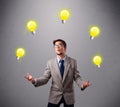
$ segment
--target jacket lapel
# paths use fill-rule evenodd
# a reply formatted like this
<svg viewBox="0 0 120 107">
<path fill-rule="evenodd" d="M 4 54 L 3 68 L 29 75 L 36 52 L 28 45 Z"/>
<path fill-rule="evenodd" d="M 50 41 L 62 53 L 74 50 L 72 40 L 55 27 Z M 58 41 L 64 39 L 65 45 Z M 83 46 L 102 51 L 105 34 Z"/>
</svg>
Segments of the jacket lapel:
<svg viewBox="0 0 120 107">
<path fill-rule="evenodd" d="M 68 72 L 70 65 L 70 61 L 69 57 L 66 56 L 65 67 L 63 78 L 62 82 L 64 82 L 66 76 Z"/>
<path fill-rule="evenodd" d="M 60 81 L 62 82 L 62 78 L 60 72 L 57 60 L 55 57 L 54 63 L 55 67 L 55 71 L 57 72 L 55 72 L 58 76 Z"/>
</svg>

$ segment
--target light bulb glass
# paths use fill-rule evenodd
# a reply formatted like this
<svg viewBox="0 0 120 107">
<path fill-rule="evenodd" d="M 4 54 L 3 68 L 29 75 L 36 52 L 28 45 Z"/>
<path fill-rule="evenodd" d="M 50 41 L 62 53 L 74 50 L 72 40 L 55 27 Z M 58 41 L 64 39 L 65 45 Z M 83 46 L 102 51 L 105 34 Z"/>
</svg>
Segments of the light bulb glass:
<svg viewBox="0 0 120 107">
<path fill-rule="evenodd" d="M 99 36 L 100 34 L 100 28 L 97 26 L 93 26 L 89 29 L 91 30 L 89 31 L 91 39 L 95 39 L 94 38 Z"/>
<path fill-rule="evenodd" d="M 100 66 L 102 63 L 102 57 L 99 55 L 97 55 L 93 57 L 93 62 L 97 67 L 101 67 Z"/>
<path fill-rule="evenodd" d="M 69 10 L 68 9 L 64 9 L 60 11 L 59 16 L 63 24 L 64 22 L 65 24 L 66 20 L 68 20 L 69 19 L 71 15 Z"/>
<path fill-rule="evenodd" d="M 16 56 L 18 60 L 23 57 L 24 57 L 26 53 L 25 49 L 21 48 L 17 48 L 19 49 L 16 49 Z"/>
<path fill-rule="evenodd" d="M 27 29 L 31 32 L 35 32 L 38 26 L 36 21 L 34 20 L 30 20 L 29 22 L 28 20 L 26 27 L 27 25 Z"/>
</svg>

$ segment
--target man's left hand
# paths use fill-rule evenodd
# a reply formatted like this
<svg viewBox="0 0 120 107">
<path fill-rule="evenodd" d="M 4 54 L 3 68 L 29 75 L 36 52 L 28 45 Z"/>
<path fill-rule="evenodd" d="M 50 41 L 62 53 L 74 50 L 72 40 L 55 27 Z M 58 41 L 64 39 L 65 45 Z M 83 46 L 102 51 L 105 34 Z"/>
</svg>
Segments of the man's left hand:
<svg viewBox="0 0 120 107">
<path fill-rule="evenodd" d="M 91 85 L 92 84 L 88 81 L 84 82 L 83 82 L 82 86 L 84 86 L 80 89 L 83 90 Z"/>
</svg>

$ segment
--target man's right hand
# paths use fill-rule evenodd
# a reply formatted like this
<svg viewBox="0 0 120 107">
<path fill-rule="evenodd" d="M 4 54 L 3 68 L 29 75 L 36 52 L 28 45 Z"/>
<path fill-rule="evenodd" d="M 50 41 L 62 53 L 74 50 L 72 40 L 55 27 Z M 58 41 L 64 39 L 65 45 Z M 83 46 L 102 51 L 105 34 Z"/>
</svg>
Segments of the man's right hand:
<svg viewBox="0 0 120 107">
<path fill-rule="evenodd" d="M 35 81 L 35 80 L 32 75 L 31 76 L 28 72 L 26 76 L 25 75 L 25 79 L 26 79 L 32 83 L 36 82 Z"/>
</svg>

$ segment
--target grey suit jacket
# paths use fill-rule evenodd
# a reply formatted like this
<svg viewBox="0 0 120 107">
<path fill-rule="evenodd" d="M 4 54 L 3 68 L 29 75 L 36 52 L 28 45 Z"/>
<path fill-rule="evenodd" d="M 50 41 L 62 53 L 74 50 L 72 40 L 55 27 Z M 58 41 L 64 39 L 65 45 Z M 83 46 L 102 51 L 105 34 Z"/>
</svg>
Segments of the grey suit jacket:
<svg viewBox="0 0 120 107">
<path fill-rule="evenodd" d="M 74 80 L 81 89 L 82 83 L 82 79 L 80 75 L 78 70 L 77 69 L 77 64 L 75 59 L 74 61 L 74 59 L 67 56 L 66 55 L 65 66 L 65 67 L 63 79 L 62 79 L 59 68 L 57 60 L 57 58 L 52 59 L 48 61 L 46 69 L 42 77 L 36 78 L 35 77 L 35 81 L 34 86 L 36 87 L 46 84 L 51 77 L 52 79 L 52 83 L 49 96 L 49 102 L 54 104 L 58 104 L 62 96 L 64 96 L 64 98 L 67 104 L 73 104 L 75 103 L 74 90 L 74 85 L 73 87 Z"/>
</svg>

